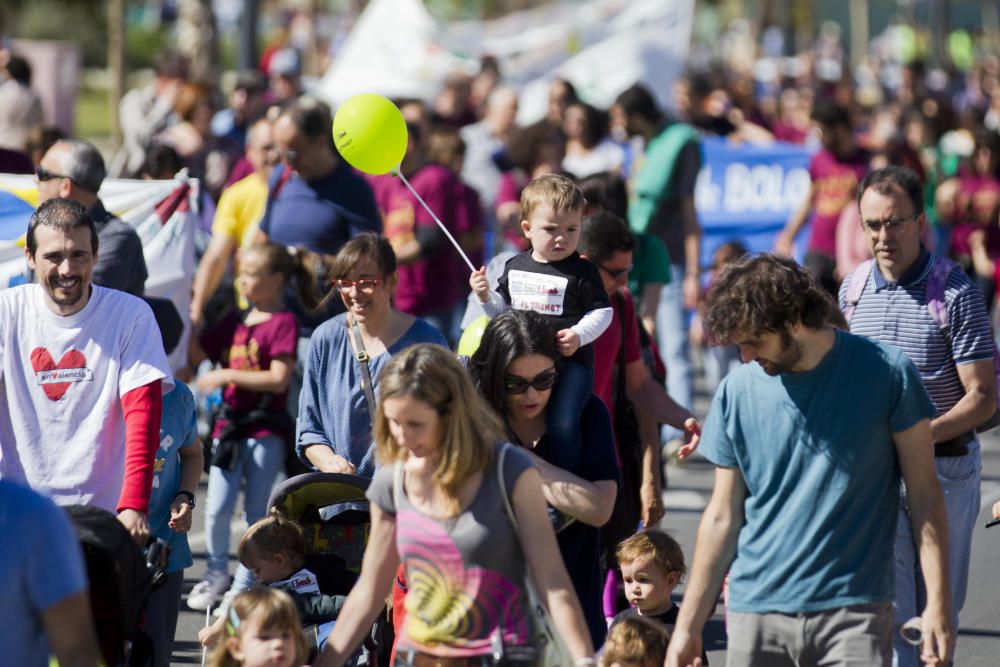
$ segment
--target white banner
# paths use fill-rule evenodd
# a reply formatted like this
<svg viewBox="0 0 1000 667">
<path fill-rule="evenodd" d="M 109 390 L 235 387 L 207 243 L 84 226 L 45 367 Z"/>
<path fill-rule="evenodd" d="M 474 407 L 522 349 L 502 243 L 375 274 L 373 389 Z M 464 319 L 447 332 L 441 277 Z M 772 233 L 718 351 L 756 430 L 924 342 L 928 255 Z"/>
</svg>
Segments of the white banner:
<svg viewBox="0 0 1000 667">
<path fill-rule="evenodd" d="M 493 55 L 499 60 L 504 81 L 523 91 L 518 122 L 529 123 L 544 115 L 548 82 L 557 77 L 572 81 L 585 101 L 606 109 L 618 93 L 638 81 L 647 85 L 663 106 L 670 106 L 671 87 L 687 60 L 694 10 L 694 0 L 591 0 L 557 2 L 490 21 L 436 22 L 419 0 L 371 0 L 330 67 L 313 92 L 335 106 L 355 94 L 368 91 L 392 97 L 414 97 L 429 100 L 438 93 L 447 74 L 459 68 L 474 74 L 480 55 Z"/>
</svg>

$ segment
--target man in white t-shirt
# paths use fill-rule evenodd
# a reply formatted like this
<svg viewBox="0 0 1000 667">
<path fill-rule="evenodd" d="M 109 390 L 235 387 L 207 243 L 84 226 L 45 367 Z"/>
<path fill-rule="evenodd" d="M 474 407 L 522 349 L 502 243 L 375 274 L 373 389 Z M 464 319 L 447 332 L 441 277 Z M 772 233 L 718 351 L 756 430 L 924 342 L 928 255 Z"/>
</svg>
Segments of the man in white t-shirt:
<svg viewBox="0 0 1000 667">
<path fill-rule="evenodd" d="M 31 217 L 26 238 L 26 257 L 39 282 L 0 291 L 0 478 L 23 481 L 61 505 L 82 504 L 95 505 L 114 512 L 141 545 L 148 535 L 147 513 L 160 424 L 162 392 L 171 390 L 173 382 L 152 311 L 141 299 L 120 291 L 92 285 L 92 273 L 99 252 L 95 224 L 81 203 L 56 197 L 41 204 Z"/>
</svg>

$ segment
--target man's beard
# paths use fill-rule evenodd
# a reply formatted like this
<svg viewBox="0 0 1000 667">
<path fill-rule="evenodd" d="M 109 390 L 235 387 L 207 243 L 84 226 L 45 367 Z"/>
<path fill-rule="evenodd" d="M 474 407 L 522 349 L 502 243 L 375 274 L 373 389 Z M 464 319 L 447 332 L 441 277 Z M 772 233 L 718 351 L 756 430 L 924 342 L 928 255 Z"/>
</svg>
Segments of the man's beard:
<svg viewBox="0 0 1000 667">
<path fill-rule="evenodd" d="M 794 366 L 800 361 L 803 355 L 801 346 L 791 335 L 788 331 L 783 329 L 780 332 L 782 346 L 778 358 L 774 360 L 757 360 L 765 372 L 770 375 L 774 376 L 791 371 Z"/>
</svg>

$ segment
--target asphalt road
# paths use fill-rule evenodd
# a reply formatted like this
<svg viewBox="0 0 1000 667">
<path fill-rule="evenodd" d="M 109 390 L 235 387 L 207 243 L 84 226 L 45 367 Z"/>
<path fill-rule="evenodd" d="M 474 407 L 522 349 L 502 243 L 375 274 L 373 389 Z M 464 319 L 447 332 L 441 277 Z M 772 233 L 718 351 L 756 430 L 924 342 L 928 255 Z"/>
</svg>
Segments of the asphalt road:
<svg viewBox="0 0 1000 667">
<path fill-rule="evenodd" d="M 983 528 L 993 503 L 1000 499 L 1000 428 L 983 436 L 983 466 L 982 503 L 974 538 L 968 597 L 961 615 L 955 664 L 961 667 L 996 667 L 1000 662 L 1000 537 L 1000 526 L 989 530 Z M 664 494 L 667 514 L 661 525 L 673 534 L 683 547 L 690 565 L 698 522 L 711 491 L 713 471 L 709 463 L 696 455 L 683 465 L 668 465 L 668 486 Z M 182 600 L 172 663 L 177 665 L 200 664 L 202 659 L 201 647 L 197 644 L 197 632 L 205 623 L 205 613 L 189 611 Z M 203 512 L 198 509 L 190 540 L 196 563 L 185 572 L 185 595 L 200 578 L 205 566 Z M 725 665 L 725 631 L 720 606 L 706 629 L 707 649 L 711 665 Z M 233 526 L 231 549 L 232 553 L 246 525 L 236 520 Z M 707 405 L 707 397 L 702 393 L 697 397 L 696 412 L 703 415 Z M 204 480 L 198 498 L 205 500 Z M 679 602 L 683 586 L 676 591 Z M 231 557 L 231 572 L 237 562 Z"/>
</svg>

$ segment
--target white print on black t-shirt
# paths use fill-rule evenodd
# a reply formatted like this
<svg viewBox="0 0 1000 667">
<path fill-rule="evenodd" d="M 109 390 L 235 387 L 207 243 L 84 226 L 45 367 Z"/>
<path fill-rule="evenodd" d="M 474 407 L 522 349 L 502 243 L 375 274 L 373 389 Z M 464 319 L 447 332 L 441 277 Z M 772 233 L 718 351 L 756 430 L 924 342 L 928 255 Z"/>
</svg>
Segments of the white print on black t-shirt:
<svg viewBox="0 0 1000 667">
<path fill-rule="evenodd" d="M 518 310 L 529 310 L 548 315 L 558 316 L 563 314 L 565 294 L 569 278 L 515 270 L 511 270 L 507 277 L 512 309 Z"/>
</svg>

